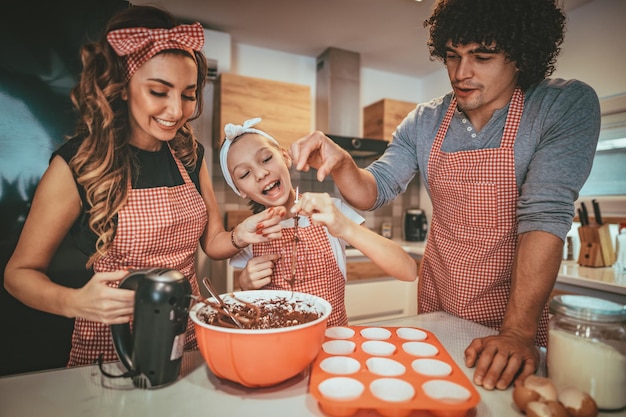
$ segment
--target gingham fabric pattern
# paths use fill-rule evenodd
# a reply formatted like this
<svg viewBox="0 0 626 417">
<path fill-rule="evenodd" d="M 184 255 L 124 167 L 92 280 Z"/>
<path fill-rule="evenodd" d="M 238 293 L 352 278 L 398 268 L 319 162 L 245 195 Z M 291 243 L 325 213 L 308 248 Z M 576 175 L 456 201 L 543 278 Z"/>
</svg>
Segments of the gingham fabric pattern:
<svg viewBox="0 0 626 417">
<path fill-rule="evenodd" d="M 130 79 L 137 69 L 149 59 L 159 52 L 168 49 L 179 49 L 191 51 L 193 50 L 200 51 L 204 44 L 204 31 L 202 25 L 197 22 L 190 25 L 180 25 L 171 29 L 125 28 L 111 31 L 107 35 L 107 41 L 118 55 L 126 57 L 127 67 L 127 79 Z"/>
<path fill-rule="evenodd" d="M 293 290 L 318 296 L 328 301 L 333 308 L 327 326 L 344 326 L 348 324 L 347 315 L 345 307 L 345 284 L 346 280 L 338 266 L 332 251 L 325 228 L 323 226 L 310 224 L 309 226 L 299 228 L 296 260 L 296 280 Z M 291 292 L 292 288 L 288 281 L 291 277 L 292 253 L 294 228 L 284 228 L 280 239 L 253 245 L 253 256 L 259 256 L 267 254 L 279 254 L 280 258 L 276 261 L 271 283 L 267 285 L 262 289 L 287 290 Z"/>
<path fill-rule="evenodd" d="M 199 239 L 205 229 L 207 218 L 206 205 L 181 162 L 175 157 L 176 162 L 185 184 L 174 187 L 164 187 L 144 189 L 132 189 L 126 204 L 118 214 L 118 223 L 114 240 L 112 246 L 106 255 L 94 264 L 94 271 L 99 272 L 157 267 L 177 269 L 190 279 L 193 294 L 199 295 L 194 266 L 195 254 Z M 104 361 L 114 361 L 118 360 L 111 338 L 109 325 L 77 318 L 72 338 L 72 346 L 68 366 L 73 366 L 94 363 L 99 355 L 103 354 Z M 196 348 L 195 334 L 191 320 L 189 320 L 185 342 L 185 350 L 191 350 Z"/>
<path fill-rule="evenodd" d="M 418 303 L 420 313 L 444 310 L 455 315 L 500 330 L 511 288 L 511 273 L 517 240 L 516 209 L 518 194 L 515 176 L 514 143 L 523 110 L 524 97 L 522 91 L 516 88 L 507 115 L 500 148 L 447 153 L 442 151 L 441 147 L 456 108 L 456 99 L 452 100 L 434 142 L 428 164 L 429 181 L 433 206 L 432 222 L 419 280 Z M 547 339 L 548 310 L 546 305 L 542 315 L 536 341 L 540 345 L 545 346 Z"/>
</svg>

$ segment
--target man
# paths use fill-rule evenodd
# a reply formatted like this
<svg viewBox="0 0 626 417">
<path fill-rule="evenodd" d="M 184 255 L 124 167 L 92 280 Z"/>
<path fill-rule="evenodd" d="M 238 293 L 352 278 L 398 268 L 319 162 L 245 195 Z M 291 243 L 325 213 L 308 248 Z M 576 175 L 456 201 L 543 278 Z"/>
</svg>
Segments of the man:
<svg viewBox="0 0 626 417">
<path fill-rule="evenodd" d="M 500 330 L 496 336 L 475 339 L 465 350 L 466 366 L 475 367 L 474 382 L 486 389 L 505 389 L 514 381 L 519 384 L 539 367 L 539 346 L 546 346 L 548 314 L 547 303 L 561 264 L 563 242 L 573 222 L 574 202 L 591 169 L 600 127 L 600 113 L 597 95 L 587 84 L 574 80 L 547 79 L 551 74 L 563 39 L 565 17 L 553 0 L 440 0 L 424 26 L 430 26 L 430 56 L 444 61 L 453 90 L 444 96 L 420 105 L 399 125 L 385 154 L 365 169 L 359 169 L 349 155 L 318 131 L 292 144 L 291 153 L 298 170 L 317 169 L 318 180 L 330 174 L 345 199 L 356 208 L 373 210 L 396 198 L 419 170 L 434 208 L 419 281 L 418 304 L 420 313 L 441 310 Z"/>
</svg>

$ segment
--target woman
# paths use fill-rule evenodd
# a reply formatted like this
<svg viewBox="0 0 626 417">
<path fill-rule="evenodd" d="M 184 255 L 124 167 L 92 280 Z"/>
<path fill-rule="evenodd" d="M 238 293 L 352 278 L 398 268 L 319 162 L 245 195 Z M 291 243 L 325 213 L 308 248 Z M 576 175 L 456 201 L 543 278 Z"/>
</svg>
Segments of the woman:
<svg viewBox="0 0 626 417">
<path fill-rule="evenodd" d="M 206 59 L 201 51 L 204 41 L 201 24 L 181 25 L 168 13 L 154 7 L 132 6 L 111 18 L 101 39 L 82 48 L 83 71 L 71 97 L 79 116 L 74 136 L 54 153 L 37 189 L 30 212 L 15 250 L 5 269 L 5 286 L 12 295 L 30 307 L 58 315 L 76 318 L 68 366 L 92 363 L 101 355 L 104 361 L 118 360 L 110 339 L 109 325 L 128 322 L 133 312 L 134 291 L 116 288 L 129 269 L 164 267 L 177 269 L 190 279 L 194 295 L 199 293 L 194 269 L 195 253 L 199 243 L 208 256 L 218 259 L 228 258 L 250 243 L 280 236 L 279 218 L 266 211 L 247 219 L 229 234 L 224 229 L 203 154 L 203 148 L 196 140 L 188 123 L 202 112 L 202 91 L 207 70 Z M 76 247 L 89 257 L 87 263 L 75 268 L 94 268 L 79 288 L 70 288 L 52 281 L 48 270 L 57 249 L 68 234 Z M 195 333 L 188 330 L 185 349 L 195 348 Z M 255 233 L 259 222 L 265 227 L 263 235 Z"/>
</svg>

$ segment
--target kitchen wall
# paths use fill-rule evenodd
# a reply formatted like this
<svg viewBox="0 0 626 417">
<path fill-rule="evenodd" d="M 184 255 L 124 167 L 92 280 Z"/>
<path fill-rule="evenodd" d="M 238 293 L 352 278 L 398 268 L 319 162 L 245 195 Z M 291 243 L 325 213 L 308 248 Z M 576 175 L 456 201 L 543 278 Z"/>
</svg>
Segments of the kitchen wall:
<svg viewBox="0 0 626 417">
<path fill-rule="evenodd" d="M 594 0 L 568 13 L 568 25 L 565 40 L 554 77 L 577 78 L 589 83 L 602 98 L 626 92 L 626 79 L 623 75 L 623 70 L 626 66 L 626 55 L 620 53 L 622 40 L 626 38 L 626 27 L 623 23 L 623 18 L 626 14 L 626 3 L 622 0 Z M 308 85 L 315 91 L 316 68 L 315 58 L 291 54 L 232 42 L 230 62 L 225 64 L 230 71 L 243 75 Z M 443 66 L 441 70 L 421 79 L 365 68 L 361 68 L 361 107 L 385 98 L 416 102 L 423 101 L 446 93 L 450 89 L 447 74 Z M 405 193 L 389 206 L 370 213 L 364 213 L 367 225 L 378 231 L 382 222 L 392 219 L 394 236 L 400 236 L 401 215 L 404 208 L 420 206 L 425 209 L 429 218 L 432 210 L 428 197 L 416 178 Z M 245 203 L 227 188 L 222 179 L 217 160 L 213 155 L 214 181 L 217 198 L 226 210 L 245 208 Z M 336 191 L 329 181 L 320 184 L 310 175 L 294 175 L 294 181 L 304 190 L 325 191 L 335 195 Z M 313 113 L 311 130 L 315 128 L 315 117 Z M 223 45 L 214 44 L 217 49 L 223 49 Z M 208 44 L 206 50 L 211 51 L 213 45 Z M 315 109 L 314 96 L 310 108 Z M 223 65 L 218 62 L 219 70 Z"/>
<path fill-rule="evenodd" d="M 74 320 L 31 309 L 8 294 L 4 288 L 4 268 L 13 250 L 27 214 L 34 191 L 53 151 L 64 141 L 64 135 L 72 131 L 74 120 L 69 93 L 81 68 L 79 47 L 85 40 L 95 38 L 108 19 L 114 12 L 127 6 L 125 0 L 102 0 L 87 2 L 76 0 L 66 0 L 62 2 L 12 2 L 11 11 L 3 10 L 3 20 L 0 26 L 0 39 L 3 43 L 0 58 L 0 325 L 3 337 L 3 353 L 0 357 L 0 375 L 66 366 Z M 62 271 L 67 262 L 63 254 L 56 260 L 63 259 L 53 268 L 63 272 L 51 279 L 64 285 L 76 286 L 75 271 Z M 63 244 L 57 254 L 63 253 Z"/>
</svg>

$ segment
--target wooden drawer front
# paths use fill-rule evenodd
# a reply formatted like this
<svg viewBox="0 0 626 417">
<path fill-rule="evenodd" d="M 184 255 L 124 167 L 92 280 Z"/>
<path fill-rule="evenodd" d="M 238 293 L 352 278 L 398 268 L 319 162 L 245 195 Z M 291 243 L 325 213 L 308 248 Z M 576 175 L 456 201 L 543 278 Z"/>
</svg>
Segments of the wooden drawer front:
<svg viewBox="0 0 626 417">
<path fill-rule="evenodd" d="M 234 270 L 233 275 L 233 291 L 241 291 L 241 288 L 239 284 L 239 278 L 242 272 L 242 270 Z"/>
<path fill-rule="evenodd" d="M 230 210 L 225 213 L 224 218 L 224 224 L 226 231 L 230 231 L 247 218 L 253 214 L 251 210 Z"/>
<path fill-rule="evenodd" d="M 346 266 L 347 278 L 348 281 L 355 281 L 367 279 L 378 278 L 387 276 L 387 274 L 378 266 L 374 263 L 370 261 L 364 261 L 352 262 L 348 259 Z"/>
<path fill-rule="evenodd" d="M 214 146 L 218 150 L 224 135 L 224 126 L 228 123 L 241 124 L 246 120 L 257 117 L 261 117 L 262 121 L 257 127 L 271 135 L 286 148 L 293 142 L 311 132 L 311 94 L 309 86 L 249 77 L 228 73 L 221 73 L 216 84 L 213 142 Z"/>
<path fill-rule="evenodd" d="M 346 266 L 347 277 L 347 281 L 355 281 L 379 278 L 388 276 L 382 269 L 373 262 L 369 261 L 352 261 L 348 258 Z M 418 266 L 419 271 L 420 259 L 414 259 Z"/>
</svg>

